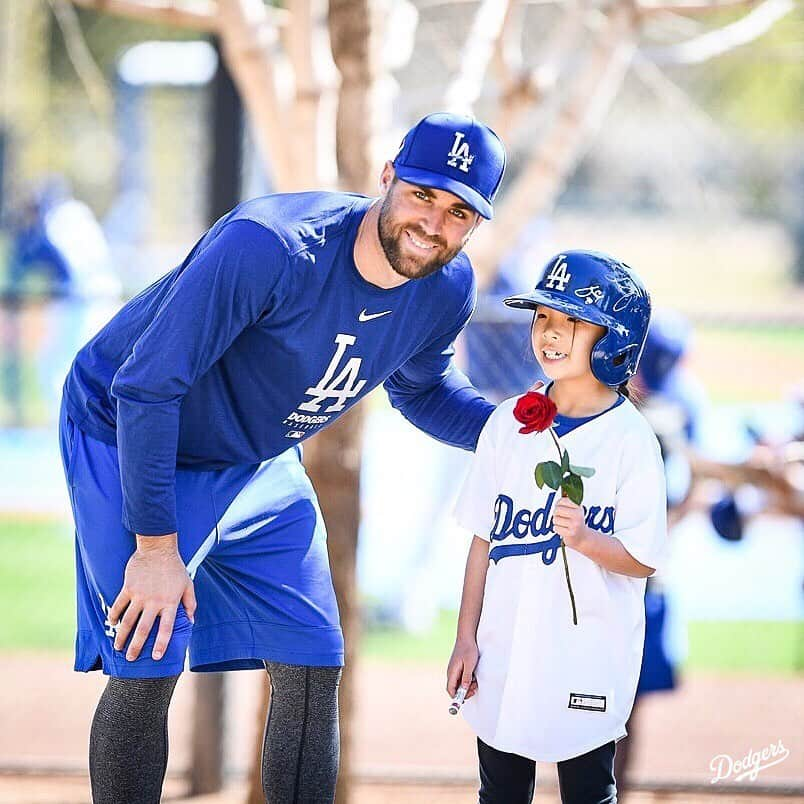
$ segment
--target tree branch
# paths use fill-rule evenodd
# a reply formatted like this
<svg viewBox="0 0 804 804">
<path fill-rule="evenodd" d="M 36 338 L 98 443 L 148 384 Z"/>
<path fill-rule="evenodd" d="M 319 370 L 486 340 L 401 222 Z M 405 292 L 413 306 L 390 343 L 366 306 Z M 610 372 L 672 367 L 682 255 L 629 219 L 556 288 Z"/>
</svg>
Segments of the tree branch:
<svg viewBox="0 0 804 804">
<path fill-rule="evenodd" d="M 153 0 L 70 0 L 75 5 L 113 15 L 122 16 L 141 21 L 171 25 L 178 27 L 208 32 L 215 32 L 218 26 L 217 19 L 217 12 L 215 3 L 203 0 L 195 2 L 191 6 L 185 3 Z"/>
<path fill-rule="evenodd" d="M 99 67 L 92 56 L 85 39 L 74 7 L 66 0 L 48 0 L 63 37 L 68 56 L 87 94 L 90 104 L 97 115 L 102 118 L 108 116 L 113 106 L 112 94 Z"/>
<path fill-rule="evenodd" d="M 724 132 L 712 117 L 695 103 L 685 91 L 667 77 L 656 64 L 645 58 L 636 58 L 634 62 L 634 73 L 655 95 L 662 102 L 666 104 L 668 108 L 678 112 L 681 118 L 690 120 L 695 127 L 716 142 L 720 147 L 734 150 L 734 143 L 730 142 Z"/>
<path fill-rule="evenodd" d="M 500 107 L 494 122 L 494 130 L 505 140 L 510 139 L 516 122 L 529 107 L 544 99 L 545 95 L 555 87 L 570 55 L 579 49 L 581 37 L 584 33 L 583 22 L 583 11 L 579 4 L 573 1 L 569 3 L 563 16 L 552 32 L 542 51 L 538 65 L 530 70 L 520 70 L 506 83 L 501 94 Z"/>
<path fill-rule="evenodd" d="M 319 108 L 322 91 L 320 83 L 317 79 L 314 58 L 315 25 L 312 0 L 285 0 L 293 23 L 286 28 L 287 51 L 293 68 L 295 88 L 292 106 L 294 136 L 290 141 L 293 157 L 294 169 L 299 173 L 299 183 L 310 190 L 314 188 L 319 176 L 318 164 L 319 148 Z"/>
<path fill-rule="evenodd" d="M 383 72 L 380 48 L 382 42 L 383 16 L 383 4 L 368 0 L 329 0 L 329 27 L 332 56 L 341 78 L 336 117 L 336 156 L 341 189 L 353 192 L 371 193 L 376 188 L 375 165 L 373 159 L 378 131 L 388 130 L 391 120 L 379 120 L 384 107 L 375 105 L 377 88 Z"/>
<path fill-rule="evenodd" d="M 768 31 L 772 26 L 795 8 L 794 0 L 766 0 L 762 4 L 752 10 L 738 21 L 676 45 L 652 48 L 643 51 L 644 55 L 658 64 L 698 64 L 725 53 L 753 41 Z"/>
<path fill-rule="evenodd" d="M 524 5 L 519 2 L 513 2 L 508 4 L 507 10 L 502 23 L 502 29 L 496 41 L 492 60 L 492 64 L 501 85 L 508 85 L 513 81 L 515 76 L 521 73 L 523 69 L 522 38 L 522 32 L 524 16 Z"/>
<path fill-rule="evenodd" d="M 760 0 L 713 0 L 709 2 L 698 0 L 692 0 L 668 3 L 644 1 L 637 4 L 637 11 L 642 16 L 666 13 L 689 14 L 700 14 L 757 5 Z"/>
<path fill-rule="evenodd" d="M 74 5 L 104 13 L 121 16 L 140 21 L 174 26 L 179 28 L 211 33 L 216 33 L 219 27 L 217 3 L 212 0 L 195 0 L 191 3 L 180 0 L 68 0 Z M 283 9 L 266 6 L 266 12 L 272 25 L 281 27 L 289 23 L 289 13 Z"/>
<path fill-rule="evenodd" d="M 294 170 L 288 128 L 283 123 L 287 116 L 287 111 L 279 96 L 274 66 L 274 47 L 276 43 L 276 30 L 262 0 L 218 0 L 220 33 L 227 64 L 249 114 L 253 132 L 265 167 L 270 169 L 273 174 L 276 192 L 286 192 L 303 188 L 303 181 Z"/>
<path fill-rule="evenodd" d="M 445 91 L 445 106 L 448 111 L 464 114 L 471 114 L 474 105 L 481 93 L 486 72 L 494 54 L 496 46 L 503 32 L 504 22 L 514 0 L 483 0 L 476 12 L 472 26 L 462 51 L 461 66 L 459 71 Z"/>
<path fill-rule="evenodd" d="M 629 4 L 622 2 L 610 11 L 582 67 L 567 83 L 564 102 L 543 138 L 505 196 L 492 225 L 480 228 L 470 244 L 469 251 L 481 285 L 488 283 L 501 259 L 530 220 L 552 208 L 568 177 L 617 94 L 635 51 L 637 20 Z"/>
</svg>

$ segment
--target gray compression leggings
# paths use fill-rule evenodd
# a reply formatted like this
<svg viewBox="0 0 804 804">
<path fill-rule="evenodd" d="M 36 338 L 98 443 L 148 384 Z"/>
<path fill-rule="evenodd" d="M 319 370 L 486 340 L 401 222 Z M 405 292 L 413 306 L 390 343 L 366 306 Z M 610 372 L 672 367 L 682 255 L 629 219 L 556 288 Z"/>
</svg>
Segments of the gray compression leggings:
<svg viewBox="0 0 804 804">
<path fill-rule="evenodd" d="M 337 699 L 340 668 L 296 666 L 266 662 L 272 688 L 271 705 L 265 731 L 262 766 L 263 787 L 267 804 L 331 804 L 334 800 L 339 754 Z M 158 804 L 167 765 L 168 752 L 167 719 L 169 704 L 179 676 L 157 679 L 110 678 L 98 704 L 91 727 L 89 764 L 93 804 Z"/>
</svg>

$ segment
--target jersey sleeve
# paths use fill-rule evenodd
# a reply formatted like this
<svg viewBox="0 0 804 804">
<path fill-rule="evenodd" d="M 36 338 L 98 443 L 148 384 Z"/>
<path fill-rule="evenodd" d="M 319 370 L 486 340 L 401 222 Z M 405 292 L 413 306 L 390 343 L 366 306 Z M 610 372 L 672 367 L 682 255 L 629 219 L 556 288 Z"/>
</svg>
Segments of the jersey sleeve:
<svg viewBox="0 0 804 804">
<path fill-rule="evenodd" d="M 494 408 L 474 387 L 464 373 L 455 366 L 453 361 L 455 340 L 468 321 L 474 309 L 475 289 L 472 282 L 465 302 L 456 319 L 446 331 L 432 339 L 427 345 L 387 378 L 384 385 L 392 406 L 414 425 L 439 441 L 471 451 L 475 449 L 481 431 Z"/>
<path fill-rule="evenodd" d="M 668 543 L 666 517 L 666 485 L 663 463 L 658 442 L 652 432 L 632 432 L 626 440 L 618 476 L 614 535 L 635 559 L 659 572 L 665 563 Z"/>
<path fill-rule="evenodd" d="M 112 380 L 111 391 L 117 403 L 117 440 L 123 496 L 123 526 L 142 535 L 162 535 L 176 531 L 175 473 L 181 403 L 191 386 L 218 359 L 244 329 L 254 324 L 271 309 L 279 276 L 287 263 L 287 254 L 280 240 L 265 227 L 245 219 L 226 223 L 210 243 L 195 251 L 153 318 Z"/>
<path fill-rule="evenodd" d="M 454 516 L 459 525 L 486 541 L 490 541 L 490 535 L 494 522 L 494 507 L 498 490 L 495 449 L 495 439 L 492 432 L 495 425 L 495 417 L 491 417 L 481 431 L 474 456 L 455 505 Z"/>
</svg>

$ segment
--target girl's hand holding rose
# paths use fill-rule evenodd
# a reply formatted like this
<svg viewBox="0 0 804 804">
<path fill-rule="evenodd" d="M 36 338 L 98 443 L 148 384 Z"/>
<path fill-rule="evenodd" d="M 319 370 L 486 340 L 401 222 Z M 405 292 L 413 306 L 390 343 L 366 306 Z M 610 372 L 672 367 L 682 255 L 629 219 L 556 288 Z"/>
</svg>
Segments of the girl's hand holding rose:
<svg viewBox="0 0 804 804">
<path fill-rule="evenodd" d="M 556 505 L 553 517 L 553 529 L 563 540 L 568 547 L 579 550 L 588 536 L 588 531 L 585 521 L 584 509 L 566 497 L 562 497 Z"/>
</svg>

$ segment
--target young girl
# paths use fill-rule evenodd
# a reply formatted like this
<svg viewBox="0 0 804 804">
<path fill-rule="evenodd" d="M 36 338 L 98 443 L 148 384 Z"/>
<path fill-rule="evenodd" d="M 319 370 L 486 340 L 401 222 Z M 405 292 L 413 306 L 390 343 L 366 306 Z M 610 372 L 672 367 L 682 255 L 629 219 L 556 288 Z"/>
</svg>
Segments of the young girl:
<svg viewBox="0 0 804 804">
<path fill-rule="evenodd" d="M 537 392 L 500 403 L 482 431 L 474 460 L 457 503 L 457 521 L 475 534 L 469 551 L 455 646 L 448 666 L 447 691 L 454 696 L 460 686 L 468 688 L 463 714 L 478 736 L 481 804 L 524 804 L 533 798 L 536 761 L 557 762 L 562 804 L 607 804 L 617 801 L 613 765 L 615 742 L 624 736 L 639 674 L 643 641 L 645 579 L 661 566 L 666 541 L 665 484 L 658 444 L 648 424 L 628 399 L 628 379 L 635 374 L 650 319 L 650 299 L 642 283 L 628 266 L 602 253 L 567 251 L 549 262 L 533 292 L 505 299 L 508 306 L 533 310 L 532 347 L 550 383 Z M 559 450 L 568 452 L 570 467 L 583 484 L 580 506 L 545 483 L 550 474 L 540 471 L 541 489 L 533 479 L 536 465 L 547 461 L 562 462 Z M 552 432 L 526 414 L 542 405 L 555 417 Z"/>
</svg>

